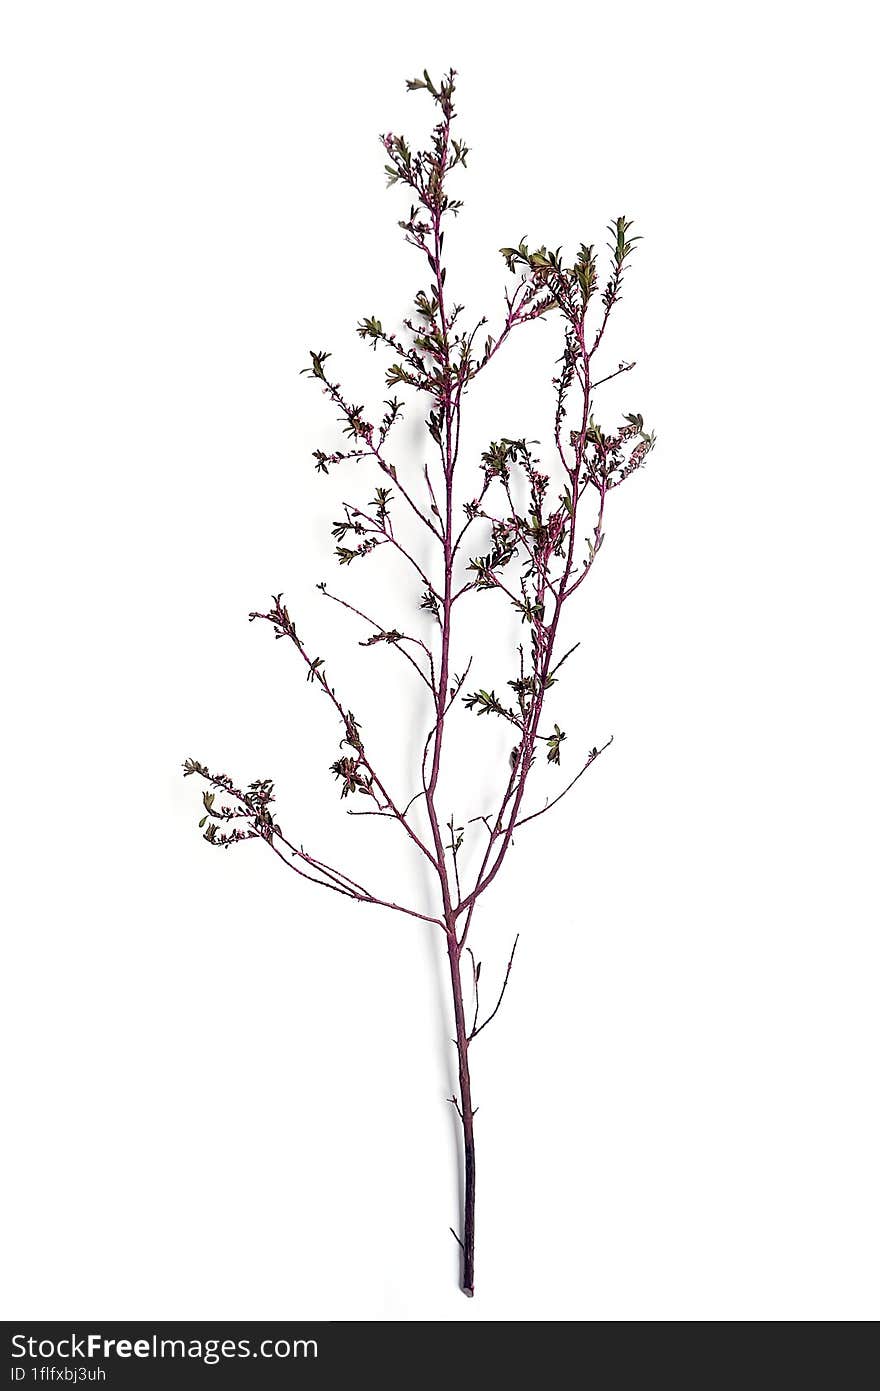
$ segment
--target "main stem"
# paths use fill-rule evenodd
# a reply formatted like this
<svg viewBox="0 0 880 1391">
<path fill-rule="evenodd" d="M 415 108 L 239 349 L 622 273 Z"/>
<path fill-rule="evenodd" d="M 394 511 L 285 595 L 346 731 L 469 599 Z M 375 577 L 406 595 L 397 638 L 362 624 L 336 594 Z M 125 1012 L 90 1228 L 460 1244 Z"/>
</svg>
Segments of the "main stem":
<svg viewBox="0 0 880 1391">
<path fill-rule="evenodd" d="M 421 198 L 431 215 L 432 245 L 422 244 L 434 277 L 442 347 L 443 384 L 439 398 L 443 415 L 443 434 L 439 439 L 445 487 L 445 503 L 442 530 L 444 561 L 441 654 L 436 693 L 436 720 L 431 774 L 424 786 L 427 813 L 430 823 L 441 892 L 451 978 L 459 1068 L 460 1108 L 464 1144 L 465 1180 L 462 1290 L 471 1298 L 474 1292 L 475 1156 L 473 1117 L 468 1056 L 469 1040 L 463 1000 L 460 961 L 462 947 L 458 939 L 456 925 L 458 910 L 453 904 L 441 829 L 435 802 L 440 772 L 445 720 L 448 702 L 453 588 L 453 513 L 454 475 L 457 453 L 456 415 L 460 414 L 461 388 L 455 394 L 444 288 L 445 274 L 441 267 L 442 242 L 441 220 L 443 212 L 442 185 L 448 159 L 451 111 L 445 110 L 437 169 L 440 178 L 431 198 Z"/>
<path fill-rule="evenodd" d="M 457 943 L 454 927 L 447 935 L 459 1068 L 460 1108 L 464 1146 L 465 1182 L 462 1242 L 463 1256 L 462 1291 L 471 1298 L 474 1293 L 475 1206 L 476 1179 L 473 1106 L 472 1101 L 468 1052 L 469 1048 L 468 1029 L 465 1016 L 461 976 L 461 947 Z"/>
</svg>

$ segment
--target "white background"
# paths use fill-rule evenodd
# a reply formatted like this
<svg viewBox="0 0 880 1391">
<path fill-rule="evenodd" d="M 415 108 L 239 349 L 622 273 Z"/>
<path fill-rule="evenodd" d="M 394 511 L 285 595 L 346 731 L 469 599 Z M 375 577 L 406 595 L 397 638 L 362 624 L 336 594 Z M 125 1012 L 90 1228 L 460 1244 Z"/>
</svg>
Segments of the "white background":
<svg viewBox="0 0 880 1391">
<path fill-rule="evenodd" d="M 2 222 L 5 1078 L 4 1317 L 569 1319 L 867 1319 L 878 1315 L 876 539 L 876 274 L 869 5 L 398 6 L 154 3 L 6 3 L 0 52 Z M 314 592 L 317 579 L 336 580 L 400 624 L 411 600 L 384 557 L 341 573 L 330 567 L 328 525 L 355 478 L 317 479 L 310 450 L 337 443 L 331 410 L 299 372 L 309 347 L 327 347 L 356 400 L 382 399 L 382 366 L 351 333 L 363 313 L 395 322 L 423 276 L 395 228 L 406 199 L 384 191 L 379 130 L 426 132 L 430 107 L 402 84 L 425 66 L 460 69 L 460 128 L 474 152 L 458 187 L 467 207 L 450 235 L 450 293 L 497 317 L 506 276 L 496 248 L 525 234 L 554 245 L 603 240 L 607 219 L 625 212 L 643 233 L 606 359 L 637 358 L 608 410 L 641 410 L 660 440 L 648 468 L 612 497 L 606 544 L 568 631 L 585 641 L 557 698 L 568 758 L 613 733 L 616 741 L 561 809 L 529 828 L 485 904 L 476 944 L 496 982 L 516 930 L 523 933 L 505 1008 L 474 1050 L 479 1152 L 477 1298 L 458 1293 L 456 1152 L 446 987 L 437 931 L 303 886 L 257 843 L 220 855 L 198 839 L 199 791 L 178 769 L 191 754 L 246 780 L 275 776 L 284 829 L 377 885 L 425 897 L 393 826 L 348 819 L 327 774 L 339 731 L 287 648 L 245 617 L 279 587 L 404 787 L 423 717 L 393 650 L 356 648 L 361 631 Z M 545 437 L 554 330 L 542 323 L 499 358 L 463 441 L 470 461 L 497 434 Z M 479 595 L 458 653 L 475 651 L 474 684 L 504 684 L 485 637 L 515 631 L 493 596 Z M 481 813 L 485 787 L 460 716 L 455 815 Z"/>
</svg>

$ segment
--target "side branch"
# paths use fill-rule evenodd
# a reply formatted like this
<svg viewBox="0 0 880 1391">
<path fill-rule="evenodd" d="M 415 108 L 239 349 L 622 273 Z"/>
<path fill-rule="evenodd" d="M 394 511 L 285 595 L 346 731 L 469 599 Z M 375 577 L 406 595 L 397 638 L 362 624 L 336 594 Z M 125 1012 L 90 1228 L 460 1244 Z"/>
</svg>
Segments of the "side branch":
<svg viewBox="0 0 880 1391">
<path fill-rule="evenodd" d="M 198 774 L 211 786 L 232 799 L 237 806 L 224 805 L 214 808 L 215 794 L 204 794 L 205 814 L 201 824 L 210 819 L 211 823 L 204 838 L 216 845 L 227 846 L 239 841 L 259 838 L 266 842 L 282 863 L 304 879 L 356 901 L 375 904 L 442 927 L 442 920 L 374 894 L 357 880 L 311 855 L 301 846 L 295 846 L 283 833 L 269 809 L 269 804 L 274 801 L 271 783 L 254 784 L 250 795 L 237 788 L 225 774 L 214 774 L 194 760 L 187 760 L 184 766 L 185 775 Z M 216 835 L 216 822 L 229 822 L 241 820 L 250 828 L 246 831 L 237 829 L 230 835 Z M 278 842 L 286 848 L 290 858 L 279 847 Z M 298 861 L 308 866 L 306 871 Z"/>
<path fill-rule="evenodd" d="M 400 553 L 418 575 L 428 590 L 439 602 L 442 597 L 423 568 L 410 551 L 395 536 L 389 527 L 376 521 L 373 517 L 353 505 L 343 504 L 347 512 L 359 521 L 365 532 L 382 539 L 377 544 L 390 544 Z"/>
<path fill-rule="evenodd" d="M 592 750 L 587 760 L 578 773 L 558 795 L 548 802 L 539 810 L 516 820 L 513 825 L 513 829 L 517 829 L 547 812 L 561 800 L 575 785 L 592 764 L 610 745 L 613 741 L 613 735 L 600 747 Z"/>
<path fill-rule="evenodd" d="M 381 471 L 394 482 L 413 513 L 438 539 L 443 540 L 439 528 L 421 508 L 398 477 L 396 468 L 387 462 L 375 440 L 373 426 L 363 418 L 362 407 L 357 407 L 348 402 L 343 395 L 340 384 L 329 379 L 324 370 L 324 364 L 330 353 L 312 353 L 312 365 L 303 371 L 318 381 L 326 394 L 339 410 L 348 434 L 366 448 L 353 449 L 347 457 L 363 457 L 369 452 L 373 456 Z M 326 467 L 326 463 L 342 461 L 342 455 L 325 456 L 321 453 L 319 467 Z M 380 441 L 385 435 L 380 431 Z"/>
<path fill-rule="evenodd" d="M 325 584 L 318 584 L 318 589 L 325 596 L 370 624 L 376 631 L 374 637 L 360 646 L 372 646 L 381 641 L 396 647 L 401 654 L 410 664 L 429 690 L 436 705 L 436 693 L 432 653 L 426 643 L 420 639 L 399 632 L 395 629 L 387 629 L 354 605 L 330 591 Z M 430 678 L 422 669 L 411 655 L 403 648 L 402 643 L 409 643 L 423 650 L 426 654 L 429 662 Z"/>
<path fill-rule="evenodd" d="M 281 603 L 281 594 L 275 596 L 275 609 L 269 613 L 252 612 L 250 619 L 261 619 L 274 625 L 276 639 L 286 637 L 291 640 L 308 668 L 308 680 L 316 682 L 331 701 L 346 731 L 346 741 L 356 750 L 359 762 L 363 764 L 372 782 L 385 800 L 385 804 L 432 866 L 437 870 L 437 860 L 433 854 L 392 799 L 367 756 L 353 717 L 341 704 L 323 669 L 323 660 L 319 658 L 310 658 L 285 607 Z"/>
<path fill-rule="evenodd" d="M 475 1015 L 474 1025 L 468 1037 L 469 1043 L 479 1035 L 498 1013 L 506 991 L 520 934 L 517 934 L 507 966 L 504 979 L 500 993 L 494 1009 L 484 1022 L 478 1026 Z"/>
<path fill-rule="evenodd" d="M 357 901 L 375 905 L 399 912 L 411 917 L 443 927 L 443 920 L 378 896 L 361 886 L 351 888 L 322 880 L 306 873 L 290 860 L 270 841 L 271 848 L 287 867 L 318 884 L 336 891 Z M 332 872 L 300 848 L 295 847 L 283 836 L 276 832 L 277 836 L 295 858 L 301 858 L 325 873 Z"/>
</svg>

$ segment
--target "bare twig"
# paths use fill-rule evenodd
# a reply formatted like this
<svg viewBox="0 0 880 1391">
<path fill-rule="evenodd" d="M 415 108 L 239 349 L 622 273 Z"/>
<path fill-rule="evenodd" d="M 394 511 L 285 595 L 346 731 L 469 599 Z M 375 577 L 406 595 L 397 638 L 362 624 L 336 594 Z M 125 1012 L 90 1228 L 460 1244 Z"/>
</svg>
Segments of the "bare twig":
<svg viewBox="0 0 880 1391">
<path fill-rule="evenodd" d="M 473 1041 L 492 1021 L 498 1013 L 506 991 L 520 934 L 517 934 L 508 963 L 500 993 L 494 1009 L 481 1025 L 473 1028 L 468 1041 Z"/>
<path fill-rule="evenodd" d="M 559 794 L 537 811 L 518 819 L 515 824 L 514 830 L 522 826 L 542 815 L 558 803 L 575 785 L 600 754 L 606 750 L 613 741 L 613 735 L 601 747 L 593 749 L 588 759 L 576 775 Z"/>
</svg>

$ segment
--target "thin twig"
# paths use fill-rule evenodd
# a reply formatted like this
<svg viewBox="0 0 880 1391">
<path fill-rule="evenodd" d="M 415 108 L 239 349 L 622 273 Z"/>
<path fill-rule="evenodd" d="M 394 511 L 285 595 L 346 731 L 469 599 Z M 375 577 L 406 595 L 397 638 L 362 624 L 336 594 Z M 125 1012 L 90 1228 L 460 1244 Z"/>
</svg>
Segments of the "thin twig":
<svg viewBox="0 0 880 1391">
<path fill-rule="evenodd" d="M 605 744 L 591 752 L 590 756 L 578 773 L 560 793 L 539 810 L 517 820 L 514 825 L 514 830 L 535 819 L 551 809 L 555 805 L 570 791 L 601 753 L 605 751 L 613 741 L 613 734 Z"/>
<path fill-rule="evenodd" d="M 631 371 L 636 365 L 635 361 L 627 363 L 622 363 L 617 370 L 591 383 L 592 389 L 594 389 L 626 372 Z"/>
<path fill-rule="evenodd" d="M 472 1037 L 478 1021 L 480 1008 L 479 993 L 479 967 L 471 947 L 466 948 L 471 960 L 473 976 L 473 981 L 475 1005 L 470 1037 Z"/>
<path fill-rule="evenodd" d="M 464 1119 L 462 1111 L 458 1101 L 457 1097 L 453 1096 L 446 1099 L 452 1104 L 453 1104 L 458 1114 L 462 1123 Z"/>
<path fill-rule="evenodd" d="M 404 642 L 412 643 L 425 651 L 432 665 L 431 654 L 422 640 L 405 634 L 401 634 L 396 638 L 388 640 L 388 645 L 394 646 L 411 665 L 436 700 L 436 692 L 432 682 L 410 654 L 400 644 Z M 376 631 L 384 636 L 390 631 L 374 619 L 367 615 L 353 604 L 332 592 L 324 585 L 318 585 L 320 592 L 326 597 L 370 624 Z"/>
<path fill-rule="evenodd" d="M 468 1038 L 468 1042 L 473 1041 L 494 1018 L 499 1010 L 506 991 L 519 938 L 518 933 L 513 946 L 499 997 L 493 1011 L 479 1027 L 474 1028 Z"/>
</svg>

